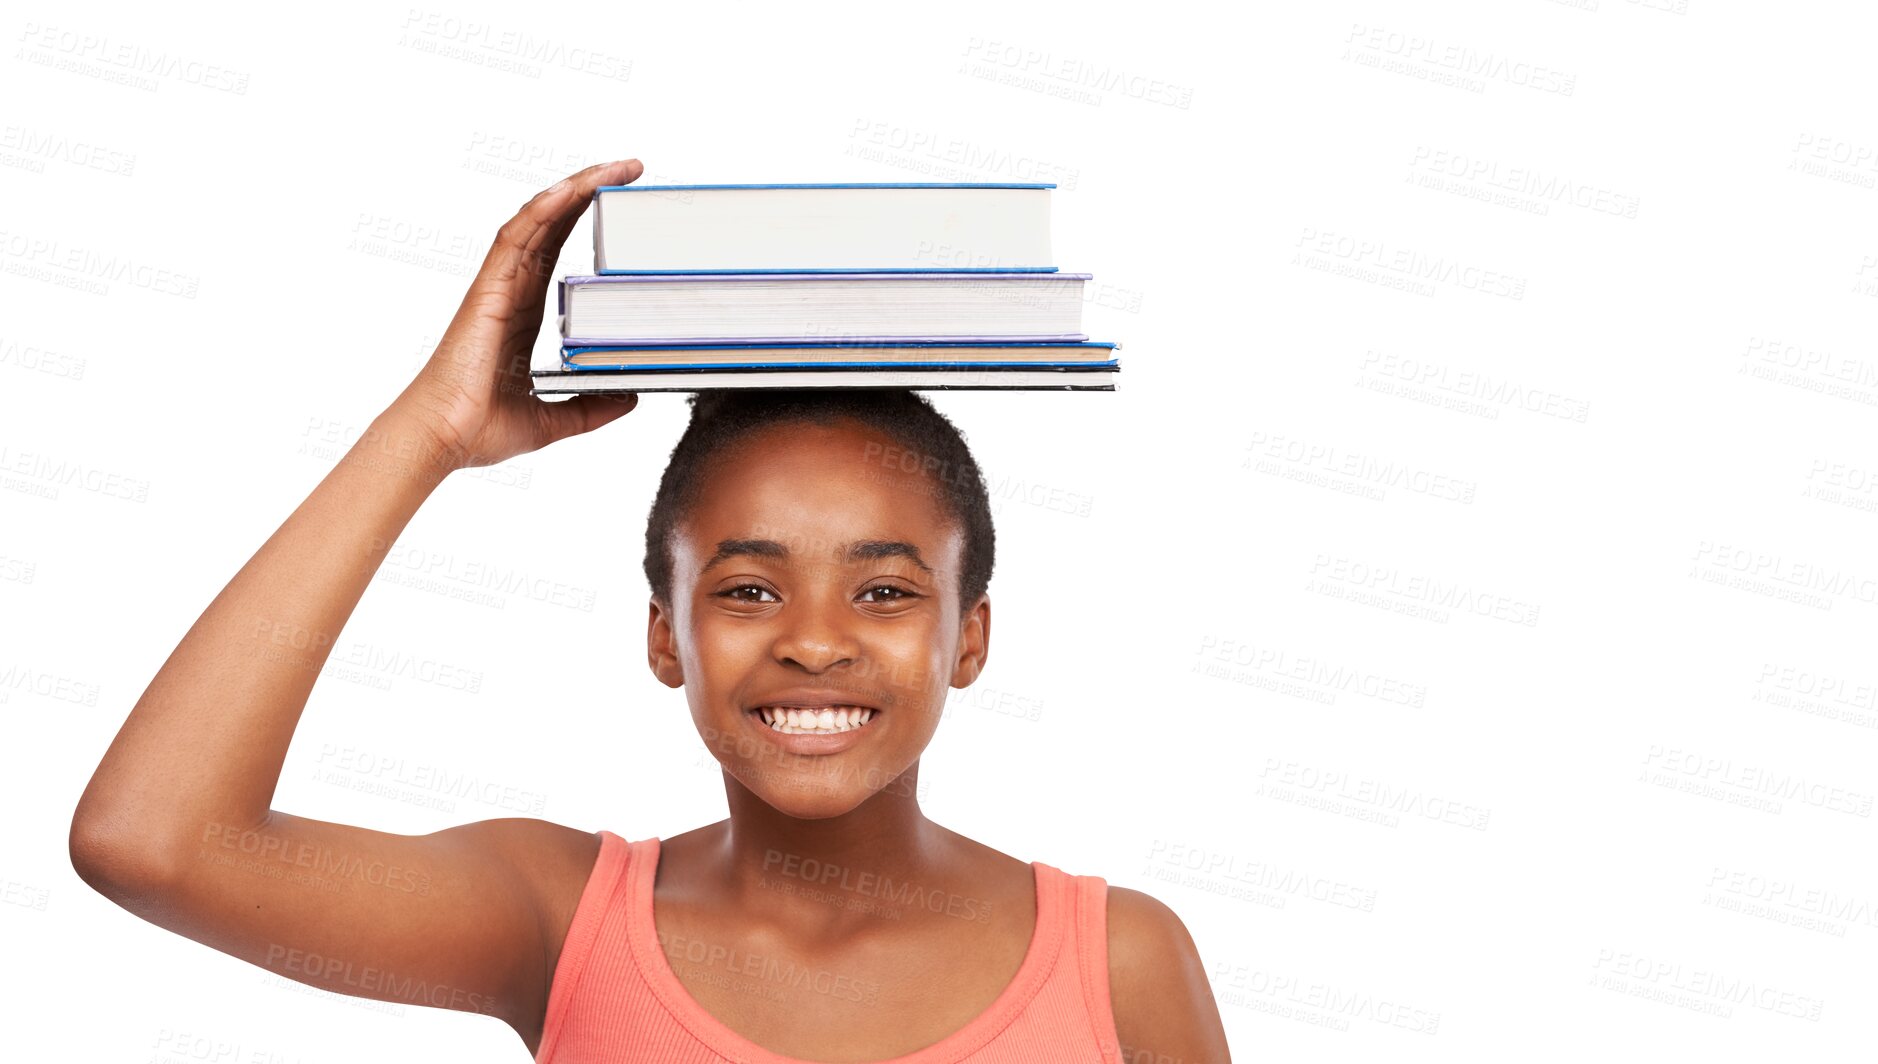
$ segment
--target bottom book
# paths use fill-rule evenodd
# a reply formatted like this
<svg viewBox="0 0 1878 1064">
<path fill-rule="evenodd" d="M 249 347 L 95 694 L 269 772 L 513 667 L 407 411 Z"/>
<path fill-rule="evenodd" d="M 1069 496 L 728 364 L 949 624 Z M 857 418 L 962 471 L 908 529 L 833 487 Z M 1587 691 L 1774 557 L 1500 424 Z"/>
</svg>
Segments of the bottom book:
<svg viewBox="0 0 1878 1064">
<path fill-rule="evenodd" d="M 1005 368 L 965 365 L 947 368 L 886 367 L 861 369 L 841 367 L 774 369 L 769 368 L 669 370 L 531 370 L 532 394 L 543 395 L 622 391 L 641 392 L 755 388 L 784 389 L 854 388 L 926 390 L 1079 390 L 1114 391 L 1120 361 L 1111 361 L 1072 366 Z"/>
</svg>

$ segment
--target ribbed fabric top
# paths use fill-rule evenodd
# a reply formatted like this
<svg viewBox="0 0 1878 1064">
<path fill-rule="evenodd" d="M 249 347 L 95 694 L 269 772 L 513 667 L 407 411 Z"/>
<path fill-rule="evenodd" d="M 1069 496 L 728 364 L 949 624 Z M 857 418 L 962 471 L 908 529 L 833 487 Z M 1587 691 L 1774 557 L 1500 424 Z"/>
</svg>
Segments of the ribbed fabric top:
<svg viewBox="0 0 1878 1064">
<path fill-rule="evenodd" d="M 654 877 L 660 849 L 657 837 L 634 842 L 601 830 L 602 847 L 576 909 L 554 976 L 536 1064 L 598 1064 L 630 1060 L 653 1060 L 675 1064 L 816 1064 L 770 1051 L 735 1032 L 705 1010 L 678 980 L 658 939 L 653 914 Z M 1033 862 L 1037 903 L 1035 930 L 1017 974 L 986 1010 L 938 1042 L 878 1064 L 1028 1064 L 1039 1061 L 1120 1062 L 1120 1053 L 1110 1004 L 1106 941 L 1106 881 L 1096 876 L 1071 876 L 1043 862 Z"/>
</svg>

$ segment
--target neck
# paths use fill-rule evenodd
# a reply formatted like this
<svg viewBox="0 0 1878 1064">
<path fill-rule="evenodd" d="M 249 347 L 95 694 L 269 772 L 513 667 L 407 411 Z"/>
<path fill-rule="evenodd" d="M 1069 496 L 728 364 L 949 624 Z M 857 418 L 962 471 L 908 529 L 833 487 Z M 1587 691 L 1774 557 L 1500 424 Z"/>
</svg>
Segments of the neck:
<svg viewBox="0 0 1878 1064">
<path fill-rule="evenodd" d="M 900 881 L 921 878 L 943 863 L 945 848 L 957 836 L 924 816 L 917 799 L 918 764 L 917 760 L 907 771 L 847 813 L 819 819 L 801 819 L 778 810 L 726 772 L 725 777 L 730 816 L 719 839 L 724 867 L 739 890 L 757 888 L 762 879 L 798 879 L 804 888 L 854 882 L 864 875 L 892 877 Z"/>
</svg>

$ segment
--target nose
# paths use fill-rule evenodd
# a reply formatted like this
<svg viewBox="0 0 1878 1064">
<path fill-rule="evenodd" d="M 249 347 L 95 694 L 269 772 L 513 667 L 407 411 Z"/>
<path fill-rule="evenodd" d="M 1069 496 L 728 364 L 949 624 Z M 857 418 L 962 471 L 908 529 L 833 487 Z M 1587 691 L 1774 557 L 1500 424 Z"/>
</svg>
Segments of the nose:
<svg viewBox="0 0 1878 1064">
<path fill-rule="evenodd" d="M 835 595 L 811 594 L 799 596 L 779 613 L 780 630 L 771 650 L 776 660 L 785 665 L 793 664 L 811 673 L 820 673 L 837 666 L 854 664 L 860 656 L 860 646 L 852 626 L 853 615 Z"/>
</svg>

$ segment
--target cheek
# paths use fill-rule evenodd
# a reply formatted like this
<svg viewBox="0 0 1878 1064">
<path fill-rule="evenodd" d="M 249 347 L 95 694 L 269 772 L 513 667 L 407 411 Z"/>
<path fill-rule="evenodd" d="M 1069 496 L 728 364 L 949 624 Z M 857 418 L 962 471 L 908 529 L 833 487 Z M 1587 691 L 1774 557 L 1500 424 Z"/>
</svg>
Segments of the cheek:
<svg viewBox="0 0 1878 1064">
<path fill-rule="evenodd" d="M 952 634 L 935 628 L 910 626 L 905 630 L 879 640 L 871 648 L 872 684 L 891 697 L 901 710 L 914 709 L 923 710 L 935 720 L 944 706 L 951 679 L 954 652 Z"/>
<path fill-rule="evenodd" d="M 746 623 L 726 623 L 724 619 L 700 619 L 694 626 L 681 654 L 689 678 L 694 671 L 708 683 L 720 675 L 733 679 L 750 665 L 766 656 L 774 637 L 763 626 Z"/>
</svg>

